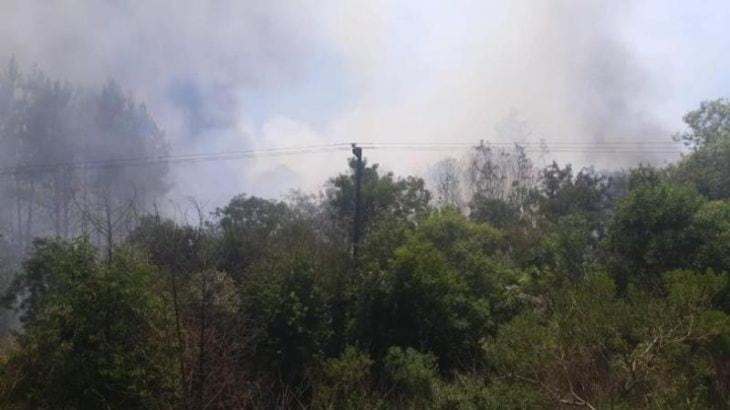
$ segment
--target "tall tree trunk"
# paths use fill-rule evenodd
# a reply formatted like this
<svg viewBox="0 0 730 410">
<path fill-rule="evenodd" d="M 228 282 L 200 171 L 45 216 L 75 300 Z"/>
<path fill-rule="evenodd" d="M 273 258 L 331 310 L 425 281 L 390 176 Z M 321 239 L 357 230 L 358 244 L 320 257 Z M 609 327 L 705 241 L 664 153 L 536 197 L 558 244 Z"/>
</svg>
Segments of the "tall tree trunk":
<svg viewBox="0 0 730 410">
<path fill-rule="evenodd" d="M 88 234 L 88 223 L 89 213 L 88 190 L 88 173 L 85 165 L 83 170 L 82 189 L 83 190 L 82 197 L 82 210 L 81 231 L 85 238 Z"/>
<path fill-rule="evenodd" d="M 24 248 L 23 233 L 24 231 L 22 213 L 22 206 L 20 194 L 20 190 L 19 177 L 16 175 L 14 179 L 15 191 L 15 200 L 17 223 L 17 231 L 16 238 L 14 238 L 17 242 L 20 248 Z"/>
<path fill-rule="evenodd" d="M 104 200 L 104 204 L 106 219 L 106 230 L 105 234 L 106 238 L 107 254 L 108 263 L 110 266 L 112 261 L 113 245 L 113 232 L 112 211 L 109 202 L 109 198 L 105 196 Z"/>
<path fill-rule="evenodd" d="M 185 356 L 184 355 L 185 351 L 180 316 L 180 311 L 178 294 L 176 273 L 171 270 L 169 272 L 172 290 L 173 306 L 175 318 L 176 335 L 178 348 L 178 356 L 180 371 L 180 382 L 183 405 L 183 408 L 187 408 L 187 393 L 188 387 L 186 381 Z"/>
<path fill-rule="evenodd" d="M 56 237 L 61 237 L 61 186 L 60 188 L 61 181 L 61 177 L 57 173 L 54 177 L 54 231 Z"/>
<path fill-rule="evenodd" d="M 205 338 L 207 322 L 206 321 L 206 309 L 208 293 L 207 285 L 208 276 L 208 272 L 203 272 L 202 276 L 200 318 L 199 352 L 198 363 L 199 385 L 198 397 L 199 403 L 199 408 L 203 409 L 206 376 L 205 373 Z"/>
<path fill-rule="evenodd" d="M 29 244 L 32 239 L 33 233 L 32 234 L 33 216 L 33 207 L 35 199 L 35 184 L 33 179 L 31 177 L 30 186 L 26 223 L 26 244 Z"/>
<path fill-rule="evenodd" d="M 69 203 L 68 199 L 64 194 L 63 209 L 63 237 L 68 239 L 69 235 Z"/>
</svg>

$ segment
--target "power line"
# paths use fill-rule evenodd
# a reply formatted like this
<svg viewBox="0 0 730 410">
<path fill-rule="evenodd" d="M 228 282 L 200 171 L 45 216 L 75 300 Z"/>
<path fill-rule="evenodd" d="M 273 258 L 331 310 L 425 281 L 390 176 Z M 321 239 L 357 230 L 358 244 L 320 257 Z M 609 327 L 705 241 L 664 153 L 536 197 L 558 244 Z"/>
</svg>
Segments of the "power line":
<svg viewBox="0 0 730 410">
<path fill-rule="evenodd" d="M 592 142 L 578 141 L 549 141 L 515 141 L 487 140 L 483 141 L 485 146 L 500 146 L 504 145 L 508 146 L 521 145 L 574 145 L 589 146 L 612 145 L 627 145 L 631 146 L 654 145 L 660 145 L 677 146 L 681 143 L 670 141 L 641 141 L 619 140 L 591 141 Z M 385 144 L 394 145 L 451 145 L 478 146 L 481 142 L 458 141 L 438 142 L 417 142 L 419 141 L 403 142 L 375 141 L 359 142 L 360 145 L 380 145 Z"/>
<path fill-rule="evenodd" d="M 685 150 L 673 149 L 627 149 L 605 148 L 601 149 L 587 148 L 558 148 L 556 149 L 525 149 L 525 153 L 566 153 L 617 154 L 680 154 L 686 152 Z M 391 147 L 367 146 L 365 147 L 372 150 L 391 151 L 421 151 L 446 152 L 463 151 L 466 147 L 425 147 L 413 146 Z"/>
<path fill-rule="evenodd" d="M 310 153 L 331 152 L 348 150 L 347 144 L 327 144 L 327 145 L 258 149 L 199 154 L 191 154 L 148 157 L 123 158 L 100 160 L 90 160 L 78 162 L 65 162 L 46 164 L 25 165 L 0 168 L 0 175 L 10 175 L 40 173 L 82 169 L 111 169 L 115 168 L 162 165 L 183 163 L 230 160 L 249 158 L 267 158 Z"/>
<path fill-rule="evenodd" d="M 250 149 L 218 152 L 171 155 L 151 157 L 112 158 L 108 159 L 24 165 L 0 167 L 0 176 L 8 176 L 85 169 L 108 169 L 188 163 L 276 157 L 317 153 L 349 151 L 352 143 L 335 143 L 329 144 L 287 147 Z M 518 143 L 514 142 L 491 141 L 485 142 L 483 146 L 487 148 L 504 149 L 508 147 L 521 146 L 526 153 L 584 153 L 607 154 L 679 154 L 688 151 L 681 144 L 662 141 L 611 141 L 607 140 L 593 143 L 574 141 L 561 141 L 548 143 L 531 141 Z M 481 145 L 467 142 L 365 142 L 356 144 L 369 150 L 392 151 L 453 152 L 472 149 Z"/>
</svg>

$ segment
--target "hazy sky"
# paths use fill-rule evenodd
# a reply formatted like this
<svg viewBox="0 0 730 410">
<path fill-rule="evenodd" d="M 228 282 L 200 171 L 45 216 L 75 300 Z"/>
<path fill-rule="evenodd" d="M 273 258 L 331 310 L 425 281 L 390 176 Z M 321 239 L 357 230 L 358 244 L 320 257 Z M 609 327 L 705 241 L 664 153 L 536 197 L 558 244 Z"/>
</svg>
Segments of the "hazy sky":
<svg viewBox="0 0 730 410">
<path fill-rule="evenodd" d="M 532 137 L 550 141 L 664 140 L 681 127 L 681 115 L 703 100 L 730 95 L 730 5 L 727 0 L 701 1 L 651 0 L 357 1 L 330 0 L 314 1 L 154 1 L 150 0 L 104 1 L 3 1 L 0 7 L 0 57 L 15 56 L 23 68 L 37 64 L 52 75 L 81 84 L 99 84 L 113 77 L 137 99 L 146 102 L 169 138 L 176 153 L 207 152 L 362 141 L 423 142 L 474 141 L 494 137 L 494 124 L 515 110 L 531 125 Z M 175 166 L 175 194 L 209 198 L 214 204 L 237 193 L 277 195 L 293 187 L 318 188 L 325 178 L 345 168 L 346 153 L 336 153 Z M 369 159 L 399 173 L 422 172 L 443 153 L 365 151 Z M 565 158 L 579 163 L 594 162 L 601 166 L 624 166 L 645 159 L 627 155 Z"/>
</svg>

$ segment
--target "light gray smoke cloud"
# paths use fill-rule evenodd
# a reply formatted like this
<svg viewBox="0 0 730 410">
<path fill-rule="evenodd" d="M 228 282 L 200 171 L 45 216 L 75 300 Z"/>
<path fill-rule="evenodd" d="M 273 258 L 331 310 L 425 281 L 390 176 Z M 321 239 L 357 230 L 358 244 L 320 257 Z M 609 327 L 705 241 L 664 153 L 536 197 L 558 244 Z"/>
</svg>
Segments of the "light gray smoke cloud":
<svg viewBox="0 0 730 410">
<path fill-rule="evenodd" d="M 408 3 L 373 16 L 359 27 L 376 27 L 375 33 L 365 30 L 355 47 L 349 50 L 350 60 L 357 62 L 364 91 L 359 105 L 341 120 L 340 126 L 360 139 L 374 138 L 419 141 L 472 140 L 495 137 L 494 125 L 516 108 L 533 129 L 532 139 L 544 138 L 548 143 L 573 142 L 597 142 L 609 140 L 644 141 L 668 140 L 669 133 L 655 118 L 651 108 L 657 100 L 663 79 L 649 77 L 639 62 L 633 47 L 620 30 L 631 13 L 632 2 L 515 0 L 507 2 L 452 1 L 447 8 L 439 4 Z M 600 166 L 623 166 L 642 160 L 658 160 L 644 156 L 565 152 L 556 156 L 561 160 L 583 164 L 596 162 Z M 394 155 L 383 159 L 401 172 L 433 160 L 429 155 L 400 158 Z"/>
<path fill-rule="evenodd" d="M 647 75 L 619 28 L 631 12 L 632 2 L 590 0 L 416 1 L 212 1 L 28 1 L 4 1 L 0 7 L 0 57 L 15 56 L 23 67 L 36 64 L 54 76 L 82 84 L 97 84 L 113 77 L 139 100 L 147 102 L 177 153 L 204 152 L 307 145 L 349 141 L 431 142 L 472 141 L 494 137 L 494 124 L 516 109 L 530 125 L 533 137 L 550 141 L 655 140 L 668 138 L 669 132 L 656 121 L 650 108 L 664 84 Z M 345 167 L 345 155 L 338 153 L 186 166 L 174 170 L 175 193 L 209 198 L 215 205 L 237 192 L 276 195 L 294 187 L 317 188 L 326 177 Z M 369 152 L 365 156 L 399 173 L 421 172 L 444 153 Z M 558 159 L 622 166 L 644 159 L 576 153 L 563 153 Z"/>
<path fill-rule="evenodd" d="M 25 69 L 37 65 L 54 77 L 82 85 L 99 85 L 110 79 L 117 81 L 138 100 L 146 103 L 164 130 L 176 153 L 240 150 L 255 144 L 254 136 L 240 124 L 241 115 L 255 105 L 256 101 L 243 101 L 237 96 L 242 89 L 263 89 L 288 86 L 298 80 L 299 73 L 309 61 L 310 48 L 317 48 L 321 37 L 312 29 L 318 27 L 304 5 L 298 6 L 281 1 L 131 1 L 123 2 L 93 0 L 89 1 L 29 1 L 3 2 L 0 6 L 0 34 L 4 40 L 0 46 L 0 56 L 6 61 L 13 55 Z M 198 195 L 224 193 L 209 187 L 231 185 L 238 191 L 245 190 L 246 174 L 227 163 L 219 166 L 175 168 L 176 191 Z"/>
</svg>

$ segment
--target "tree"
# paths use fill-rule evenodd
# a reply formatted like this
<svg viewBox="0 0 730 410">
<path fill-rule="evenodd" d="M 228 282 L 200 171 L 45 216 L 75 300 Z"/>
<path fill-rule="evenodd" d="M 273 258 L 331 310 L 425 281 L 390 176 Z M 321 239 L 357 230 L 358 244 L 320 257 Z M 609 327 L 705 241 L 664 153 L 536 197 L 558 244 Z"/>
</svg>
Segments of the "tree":
<svg viewBox="0 0 730 410">
<path fill-rule="evenodd" d="M 457 209 L 461 209 L 463 204 L 463 194 L 462 190 L 463 180 L 463 171 L 460 163 L 455 159 L 449 158 L 438 162 L 432 169 L 433 178 L 435 183 L 436 199 L 440 205 L 448 207 L 453 207 Z"/>
<path fill-rule="evenodd" d="M 470 203 L 470 211 L 469 215 L 471 219 L 480 222 L 487 223 L 498 228 L 508 228 L 517 225 L 520 220 L 520 209 L 512 205 L 508 202 L 498 199 L 483 198 L 475 194 Z"/>
<path fill-rule="evenodd" d="M 5 306 L 2 302 L 2 295 L 6 294 L 11 286 L 18 263 L 18 252 L 5 239 L 1 234 L 0 237 L 0 338 L 5 334 L 9 333 L 11 329 L 17 326 L 17 317 L 9 306 Z"/>
<path fill-rule="evenodd" d="M 541 273 L 553 280 L 550 286 L 560 286 L 568 282 L 575 282 L 584 279 L 588 273 L 598 265 L 599 257 L 599 242 L 594 232 L 594 228 L 583 214 L 577 213 L 560 217 L 542 239 L 539 247 L 544 254 L 544 259 L 535 264 L 541 269 Z"/>
<path fill-rule="evenodd" d="M 20 318 L 23 323 L 32 322 L 39 313 L 45 309 L 45 305 L 50 300 L 47 296 L 51 292 L 61 292 L 65 291 L 64 287 L 70 284 L 66 277 L 73 272 L 80 276 L 88 276 L 96 267 L 96 250 L 85 241 L 78 241 L 72 242 L 48 239 L 38 239 L 33 242 L 33 247 L 29 256 L 23 263 L 22 270 L 16 277 L 4 297 L 6 304 L 12 306 L 17 302 L 17 308 L 20 313 Z"/>
<path fill-rule="evenodd" d="M 541 171 L 538 189 L 533 191 L 532 202 L 535 208 L 534 215 L 536 220 L 531 224 L 517 224 L 506 230 L 512 250 L 512 254 L 522 267 L 531 271 L 538 282 L 551 282 L 548 286 L 560 285 L 567 280 L 574 281 L 583 278 L 591 267 L 598 262 L 600 242 L 606 234 L 607 226 L 613 211 L 612 183 L 609 178 L 591 168 L 584 168 L 574 175 L 571 164 L 562 167 L 554 162 Z"/>
<path fill-rule="evenodd" d="M 294 216 L 286 204 L 282 202 L 272 201 L 256 197 L 248 197 L 244 194 L 235 197 L 223 208 L 219 209 L 215 212 L 221 232 L 220 244 L 221 260 L 221 266 L 224 271 L 231 273 L 236 280 L 240 280 L 246 272 L 249 267 L 263 258 L 273 245 L 274 241 L 281 233 L 285 226 L 291 222 Z"/>
<path fill-rule="evenodd" d="M 396 402 L 400 402 L 400 407 L 423 407 L 433 400 L 438 379 L 438 370 L 436 357 L 430 354 L 420 352 L 412 348 L 391 347 L 383 359 L 383 371 L 387 382 L 395 393 Z"/>
<path fill-rule="evenodd" d="M 581 213 L 594 225 L 594 229 L 600 229 L 600 224 L 606 219 L 607 213 L 611 208 L 612 204 L 608 193 L 610 189 L 610 180 L 591 168 L 584 168 L 574 176 L 570 164 L 562 168 L 554 162 L 542 171 L 540 181 L 540 195 L 538 201 L 539 211 L 550 221 L 555 221 L 561 217 L 575 213 Z"/>
<path fill-rule="evenodd" d="M 168 219 L 162 219 L 158 216 L 147 215 L 140 218 L 135 228 L 126 238 L 126 242 L 148 255 L 151 263 L 167 273 L 174 273 L 178 276 L 186 276 L 194 272 L 203 270 L 215 263 L 212 240 L 210 233 L 202 228 L 185 225 L 181 226 Z"/>
<path fill-rule="evenodd" d="M 399 217 L 411 217 L 423 212 L 428 209 L 431 195 L 425 187 L 424 179 L 414 177 L 400 178 L 396 179 L 392 173 L 380 174 L 377 163 L 371 166 L 364 164 L 362 170 L 361 221 L 363 226 L 367 229 L 380 218 L 390 214 Z M 329 189 L 327 193 L 327 201 L 333 216 L 346 226 L 351 227 L 354 216 L 355 196 L 355 171 L 357 164 L 353 158 L 350 162 L 351 174 L 341 174 L 329 180 Z M 347 229 L 348 233 L 352 229 Z"/>
<path fill-rule="evenodd" d="M 356 293 L 357 303 L 355 317 L 356 339 L 368 345 L 374 358 L 380 359 L 390 346 L 411 347 L 435 353 L 444 372 L 464 363 L 479 364 L 478 345 L 480 339 L 493 330 L 496 322 L 509 316 L 514 306 L 509 294 L 509 286 L 518 280 L 518 273 L 500 257 L 500 234 L 491 227 L 471 222 L 456 213 L 446 211 L 422 219 L 413 233 L 405 233 L 403 243 L 392 250 L 390 255 L 378 252 L 384 260 L 369 263 Z"/>
<path fill-rule="evenodd" d="M 703 205 L 705 201 L 696 191 L 690 187 L 672 184 L 668 182 L 660 182 L 654 185 L 643 184 L 634 189 L 620 202 L 614 219 L 610 227 L 607 246 L 613 257 L 614 269 L 619 286 L 624 289 L 628 282 L 661 291 L 661 274 L 671 269 L 691 267 L 692 256 L 696 250 L 699 243 L 697 236 L 690 229 L 694 215 Z"/>
<path fill-rule="evenodd" d="M 132 252 L 120 249 L 111 265 L 97 263 L 93 249 L 82 240 L 69 243 L 58 242 L 54 245 L 40 248 L 35 254 L 33 268 L 44 269 L 43 281 L 38 281 L 38 274 L 26 275 L 21 281 L 19 296 L 25 294 L 32 302 L 32 316 L 26 317 L 25 332 L 20 339 L 22 351 L 7 364 L 8 372 L 18 375 L 17 382 L 2 394 L 6 403 L 15 403 L 38 408 L 56 407 L 75 408 L 153 407 L 162 402 L 174 402 L 172 383 L 175 373 L 171 352 L 167 345 L 166 334 L 169 325 L 165 307 L 159 293 L 153 269 Z"/>
<path fill-rule="evenodd" d="M 374 363 L 366 353 L 352 346 L 348 346 L 339 357 L 327 359 L 324 363 L 315 383 L 312 402 L 314 408 L 331 408 L 354 409 L 371 408 L 378 408 L 379 404 L 374 393 L 374 380 L 372 369 Z"/>
<path fill-rule="evenodd" d="M 700 244 L 694 256 L 695 260 L 695 266 L 701 269 L 705 269 L 710 268 L 719 272 L 730 272 L 730 200 L 724 200 L 722 201 L 711 201 L 706 203 L 693 215 L 692 228 L 699 239 Z"/>
<path fill-rule="evenodd" d="M 709 146 L 721 140 L 726 140 L 730 138 L 730 101 L 721 98 L 716 100 L 706 101 L 701 102 L 699 109 L 687 113 L 683 118 L 688 127 L 688 130 L 675 136 L 675 139 L 679 140 L 692 149 L 697 150 L 705 146 Z"/>
<path fill-rule="evenodd" d="M 724 200 L 722 201 L 710 201 L 697 211 L 693 217 L 691 229 L 697 237 L 699 242 L 698 248 L 692 258 L 694 267 L 701 270 L 712 269 L 717 272 L 730 272 L 730 201 Z M 728 286 L 718 296 L 716 305 L 721 307 L 726 313 L 730 312 L 730 286 Z"/>
<path fill-rule="evenodd" d="M 9 233 L 10 240 L 22 248 L 28 247 L 34 236 L 50 235 L 67 238 L 80 234 L 88 234 L 101 243 L 101 227 L 108 228 L 108 224 L 95 223 L 109 216 L 112 210 L 132 207 L 141 212 L 168 190 L 166 165 L 147 161 L 167 154 L 167 145 L 164 135 L 143 104 L 137 103 L 112 81 L 100 89 L 84 89 L 49 78 L 42 70 L 34 69 L 27 75 L 22 74 L 12 59 L 5 72 L 0 75 L 0 163 L 11 169 L 5 174 L 1 186 L 0 229 Z M 103 232 L 105 238 L 115 237 L 119 240 L 131 229 L 135 214 L 123 213 L 114 224 L 114 233 Z M 126 166 L 129 159 L 133 159 L 134 166 Z"/>
<path fill-rule="evenodd" d="M 691 153 L 683 158 L 673 171 L 673 177 L 677 182 L 693 184 L 699 192 L 711 199 L 730 199 L 730 102 L 724 98 L 719 100 L 701 102 L 700 108 L 685 115 L 684 120 L 688 126 L 688 130 L 674 137 L 692 149 Z"/>
<path fill-rule="evenodd" d="M 467 191 L 471 194 L 470 207 L 472 211 L 476 208 L 480 208 L 479 201 L 485 201 L 506 203 L 509 207 L 519 210 L 520 214 L 527 211 L 528 202 L 535 185 L 535 172 L 532 162 L 527 155 L 524 146 L 517 144 L 511 149 L 494 147 L 481 140 L 479 145 L 475 146 L 467 158 L 466 176 L 467 186 Z"/>
<path fill-rule="evenodd" d="M 158 126 L 144 104 L 137 103 L 131 96 L 125 94 L 118 84 L 112 81 L 106 84 L 100 91 L 87 95 L 82 103 L 92 116 L 90 130 L 85 130 L 85 159 L 94 160 L 100 157 L 107 159 L 130 158 L 154 158 L 167 155 L 168 145 L 163 132 Z M 169 189 L 169 184 L 166 180 L 167 166 L 163 163 L 139 167 L 113 167 L 101 168 L 90 176 L 90 181 L 97 195 L 106 195 L 122 201 L 127 201 L 132 198 L 136 199 L 140 208 L 146 208 Z"/>
<path fill-rule="evenodd" d="M 269 259 L 258 265 L 242 285 L 242 299 L 241 312 L 245 328 L 253 334 L 246 358 L 253 373 L 266 378 L 270 384 L 282 380 L 290 385 L 295 385 L 303 380 L 307 369 L 326 357 L 332 337 L 331 295 L 327 291 L 325 271 L 305 255 L 287 255 Z"/>
<path fill-rule="evenodd" d="M 668 297 L 657 297 L 641 292 L 631 293 L 628 298 L 619 298 L 612 280 L 606 274 L 599 274 L 554 293 L 549 311 L 528 311 L 516 317 L 499 331 L 499 335 L 485 342 L 486 357 L 494 366 L 493 377 L 510 379 L 514 385 L 529 387 L 542 396 L 544 404 L 549 407 L 567 405 L 599 408 L 614 406 L 635 408 L 654 405 L 671 407 L 678 403 L 691 408 L 711 408 L 713 403 L 720 404 L 727 401 L 727 386 L 724 381 L 726 359 L 716 355 L 716 345 L 730 336 L 730 317 L 711 308 L 711 300 L 726 283 L 728 276 L 688 271 L 674 271 L 665 275 Z"/>
<path fill-rule="evenodd" d="M 248 341 L 255 336 L 245 328 L 239 316 L 241 302 L 239 292 L 234 282 L 226 273 L 210 269 L 194 273 L 185 288 L 183 302 L 185 337 L 185 353 L 186 364 L 182 369 L 185 373 L 183 389 L 187 404 L 192 408 L 238 408 L 245 407 L 247 390 L 244 386 L 248 379 L 241 365 L 243 353 L 248 347 Z"/>
</svg>

